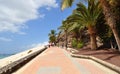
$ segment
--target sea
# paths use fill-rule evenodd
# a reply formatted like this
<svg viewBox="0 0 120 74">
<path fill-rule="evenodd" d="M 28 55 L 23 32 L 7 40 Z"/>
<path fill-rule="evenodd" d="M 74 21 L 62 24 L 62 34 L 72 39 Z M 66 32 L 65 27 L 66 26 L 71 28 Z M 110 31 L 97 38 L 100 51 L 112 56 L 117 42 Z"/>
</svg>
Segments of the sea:
<svg viewBox="0 0 120 74">
<path fill-rule="evenodd" d="M 2 59 L 12 55 L 13 54 L 0 54 L 0 59 Z"/>
</svg>

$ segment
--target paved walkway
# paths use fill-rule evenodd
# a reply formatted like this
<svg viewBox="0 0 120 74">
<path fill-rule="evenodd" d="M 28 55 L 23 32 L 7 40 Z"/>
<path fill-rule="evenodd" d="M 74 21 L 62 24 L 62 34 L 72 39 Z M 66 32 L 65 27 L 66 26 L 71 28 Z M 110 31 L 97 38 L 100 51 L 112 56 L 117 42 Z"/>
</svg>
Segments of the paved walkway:
<svg viewBox="0 0 120 74">
<path fill-rule="evenodd" d="M 53 47 L 49 48 L 35 58 L 20 69 L 16 72 L 13 74 L 118 74 L 108 69 L 97 63 L 90 60 L 77 58 L 73 58 L 63 49 L 56 47 Z"/>
</svg>

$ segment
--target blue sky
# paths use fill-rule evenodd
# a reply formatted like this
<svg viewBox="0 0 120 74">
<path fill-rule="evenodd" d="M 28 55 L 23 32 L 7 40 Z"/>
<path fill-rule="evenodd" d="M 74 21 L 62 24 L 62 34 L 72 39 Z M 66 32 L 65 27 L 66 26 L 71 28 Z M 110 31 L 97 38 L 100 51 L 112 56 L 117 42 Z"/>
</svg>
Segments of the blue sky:
<svg viewBox="0 0 120 74">
<path fill-rule="evenodd" d="M 13 1 L 7 0 L 1 0 L 0 3 L 0 53 L 14 53 L 23 51 L 28 49 L 42 44 L 46 44 L 48 40 L 48 33 L 49 33 L 51 29 L 53 29 L 57 30 L 57 29 L 61 24 L 62 20 L 63 20 L 72 13 L 72 10 L 76 7 L 74 6 L 63 11 L 60 10 L 60 6 L 61 0 L 18 0 L 11 0 Z"/>
</svg>

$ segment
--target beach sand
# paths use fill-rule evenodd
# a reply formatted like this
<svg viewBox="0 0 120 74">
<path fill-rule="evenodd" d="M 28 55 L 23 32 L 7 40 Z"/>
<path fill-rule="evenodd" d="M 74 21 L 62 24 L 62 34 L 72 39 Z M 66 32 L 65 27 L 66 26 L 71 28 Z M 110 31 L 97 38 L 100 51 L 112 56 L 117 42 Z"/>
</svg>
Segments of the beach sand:
<svg viewBox="0 0 120 74">
<path fill-rule="evenodd" d="M 8 57 L 1 59 L 0 60 L 0 68 L 5 66 L 13 62 L 25 57 L 43 48 L 44 48 L 44 46 L 40 46 L 38 47 L 37 47 L 30 49 L 27 50 L 16 54 L 14 55 L 12 55 Z"/>
</svg>

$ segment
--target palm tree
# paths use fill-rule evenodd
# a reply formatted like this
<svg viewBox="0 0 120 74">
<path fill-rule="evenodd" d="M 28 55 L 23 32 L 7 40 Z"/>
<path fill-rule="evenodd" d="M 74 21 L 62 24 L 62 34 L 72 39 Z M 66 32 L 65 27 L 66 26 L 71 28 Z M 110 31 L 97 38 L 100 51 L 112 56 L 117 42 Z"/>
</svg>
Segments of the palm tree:
<svg viewBox="0 0 120 74">
<path fill-rule="evenodd" d="M 51 43 L 54 43 L 56 46 L 56 31 L 54 30 L 50 30 L 52 31 L 48 34 L 49 38 L 49 42 Z"/>
<path fill-rule="evenodd" d="M 101 5 L 103 9 L 103 12 L 105 16 L 106 21 L 110 28 L 111 28 L 117 43 L 119 50 L 120 52 L 120 40 L 117 29 L 116 28 L 116 14 L 115 13 L 110 10 L 112 10 L 111 6 L 108 1 L 104 0 L 100 0 L 100 3 L 103 5 Z"/>
<path fill-rule="evenodd" d="M 88 1 L 88 7 L 87 7 L 83 4 L 81 3 L 77 4 L 77 9 L 74 10 L 73 15 L 68 18 L 72 21 L 75 21 L 81 23 L 83 26 L 88 28 L 88 31 L 90 35 L 91 45 L 91 49 L 97 49 L 96 36 L 96 31 L 95 26 L 98 18 L 101 13 L 101 7 L 100 9 L 98 1 L 97 3 L 93 1 Z"/>
<path fill-rule="evenodd" d="M 69 28 L 68 32 L 72 34 L 72 37 L 76 39 L 77 41 L 77 42 L 81 40 L 81 37 L 83 32 L 85 28 L 85 26 L 78 22 L 72 20 L 75 18 L 72 18 L 72 15 L 70 16 L 65 20 L 67 21 L 72 24 L 69 26 Z"/>
<path fill-rule="evenodd" d="M 61 37 L 61 31 L 59 31 L 56 37 L 56 42 L 58 47 L 60 45 Z"/>
<path fill-rule="evenodd" d="M 112 30 L 113 33 L 117 43 L 119 50 L 120 52 L 120 40 L 117 29 L 116 28 L 116 18 L 115 20 L 116 15 L 112 12 L 111 13 L 111 9 L 112 11 L 111 6 L 107 0 L 98 0 L 100 3 L 102 7 L 104 15 L 105 15 L 105 18 L 107 23 Z M 71 6 L 74 0 L 62 0 L 61 10 L 62 8 L 62 10 L 66 8 Z M 118 5 L 120 2 L 119 0 L 115 0 L 115 1 L 119 2 Z M 87 1 L 91 1 L 93 0 L 89 0 Z M 109 1 L 113 1 L 113 0 L 109 0 Z"/>
<path fill-rule="evenodd" d="M 58 28 L 65 33 L 65 46 L 67 50 L 68 40 L 68 30 L 70 26 L 69 22 L 66 20 L 65 19 L 62 23 L 62 25 Z"/>
</svg>

